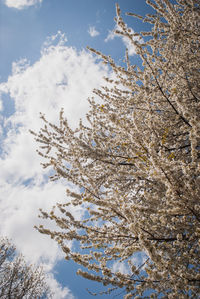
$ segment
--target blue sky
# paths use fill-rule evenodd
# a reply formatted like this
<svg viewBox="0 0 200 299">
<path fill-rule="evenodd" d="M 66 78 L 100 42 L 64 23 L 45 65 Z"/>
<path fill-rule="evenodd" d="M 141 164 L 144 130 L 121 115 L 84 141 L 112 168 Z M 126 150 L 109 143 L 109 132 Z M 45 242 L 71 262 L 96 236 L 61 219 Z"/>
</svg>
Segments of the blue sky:
<svg viewBox="0 0 200 299">
<path fill-rule="evenodd" d="M 42 223 L 37 217 L 39 207 L 49 211 L 55 202 L 66 202 L 65 189 L 67 181 L 49 182 L 47 171 L 42 169 L 40 165 L 41 159 L 35 152 L 37 146 L 29 133 L 29 129 L 36 130 L 40 128 L 39 112 L 45 113 L 50 121 L 57 122 L 60 109 L 64 107 L 66 116 L 72 127 L 76 126 L 80 117 L 84 118 L 88 108 L 87 98 L 92 95 L 93 88 L 97 88 L 104 83 L 102 77 L 110 75 L 110 70 L 85 49 L 89 46 L 101 51 L 107 55 L 111 55 L 119 64 L 123 60 L 126 46 L 128 47 L 131 60 L 134 64 L 138 62 L 134 49 L 127 41 L 113 35 L 115 11 L 115 0 L 0 0 L 0 169 L 0 200 L 1 218 L 0 235 L 5 235 L 11 238 L 18 248 L 31 263 L 42 263 L 47 274 L 49 283 L 55 292 L 55 299 L 72 298 L 83 299 L 92 298 L 85 289 L 89 288 L 93 291 L 104 289 L 99 286 L 76 275 L 77 266 L 70 262 L 64 262 L 62 253 L 54 242 L 47 237 L 39 234 L 32 226 Z M 148 26 L 133 18 L 125 16 L 125 12 L 134 12 L 142 15 L 153 12 L 151 8 L 147 6 L 144 0 L 118 0 L 125 22 L 135 31 L 146 30 Z M 84 210 L 74 210 L 75 215 L 80 218 L 83 216 Z"/>
</svg>

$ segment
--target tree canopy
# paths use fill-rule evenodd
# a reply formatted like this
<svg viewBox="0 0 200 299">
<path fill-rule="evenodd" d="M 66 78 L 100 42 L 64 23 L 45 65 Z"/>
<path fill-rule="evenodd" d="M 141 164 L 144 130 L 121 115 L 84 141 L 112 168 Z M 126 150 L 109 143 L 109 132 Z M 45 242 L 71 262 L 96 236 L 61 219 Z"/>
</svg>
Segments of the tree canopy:
<svg viewBox="0 0 200 299">
<path fill-rule="evenodd" d="M 125 293 L 125 298 L 138 298 L 147 296 L 153 298 L 197 298 L 200 294 L 200 165 L 200 84 L 200 4 L 198 0 L 177 0 L 175 4 L 168 0 L 157 0 L 153 2 L 146 0 L 155 10 L 155 14 L 143 17 L 131 13 L 127 14 L 151 24 L 151 31 L 136 33 L 125 25 L 118 5 L 116 9 L 117 34 L 129 39 L 141 60 L 141 65 L 132 65 L 127 51 L 124 65 L 118 65 L 110 58 L 93 49 L 89 49 L 111 67 L 113 74 L 112 78 L 105 78 L 105 86 L 94 92 L 94 97 L 89 99 L 90 109 L 87 115 L 88 124 L 81 122 L 74 131 L 69 126 L 61 110 L 59 125 L 49 123 L 45 116 L 41 116 L 44 121 L 44 127 L 36 134 L 36 139 L 41 145 L 39 152 L 45 159 L 43 166 L 53 168 L 55 173 L 50 179 L 54 180 L 63 178 L 70 182 L 72 187 L 67 189 L 68 199 L 65 204 L 57 204 L 50 213 L 41 210 L 41 216 L 56 223 L 57 231 L 41 226 L 37 228 L 39 232 L 49 235 L 59 243 L 66 257 L 85 267 L 85 272 L 82 267 L 77 273 L 88 279 L 94 280 L 111 287 L 107 292 L 121 287 Z M 69 210 L 69 206 L 84 206 L 86 210 L 84 220 L 76 219 Z M 132 260 L 136 252 L 143 252 L 147 255 L 144 263 L 137 267 Z M 126 273 L 122 271 L 113 271 L 113 262 L 125 263 L 129 269 Z M 67 240 L 76 240 L 81 247 L 76 251 L 67 246 Z M 78 192 L 74 191 L 73 185 L 78 186 Z"/>
<path fill-rule="evenodd" d="M 51 298 L 51 293 L 49 288 L 45 280 L 45 276 L 41 268 L 27 265 L 22 255 L 17 255 L 15 247 L 11 244 L 9 240 L 5 238 L 1 238 L 0 241 L 0 298 L 5 299 L 33 299 L 35 298 L 40 299 Z"/>
</svg>

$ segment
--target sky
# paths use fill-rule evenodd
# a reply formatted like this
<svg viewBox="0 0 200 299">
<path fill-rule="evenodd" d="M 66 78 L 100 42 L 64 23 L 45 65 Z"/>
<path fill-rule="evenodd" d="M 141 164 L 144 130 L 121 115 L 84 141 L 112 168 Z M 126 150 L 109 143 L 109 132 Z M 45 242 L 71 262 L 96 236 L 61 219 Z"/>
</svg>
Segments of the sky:
<svg viewBox="0 0 200 299">
<path fill-rule="evenodd" d="M 48 282 L 55 294 L 53 299 L 88 299 L 93 297 L 86 291 L 86 287 L 94 292 L 104 290 L 97 283 L 88 281 L 76 275 L 77 266 L 72 262 L 66 262 L 61 251 L 54 242 L 46 236 L 40 234 L 34 229 L 34 225 L 42 224 L 42 220 L 38 218 L 39 208 L 50 212 L 53 205 L 58 202 L 63 203 L 67 201 L 65 193 L 67 182 L 63 181 L 50 182 L 48 178 L 49 173 L 40 166 L 41 158 L 36 154 L 37 145 L 29 130 L 38 131 L 42 124 L 38 113 L 45 113 L 49 121 L 56 123 L 59 118 L 59 111 L 63 107 L 67 118 L 71 126 L 75 128 L 80 118 L 84 118 L 89 106 L 87 100 L 92 94 L 92 90 L 104 84 L 103 76 L 112 76 L 109 68 L 87 50 L 87 46 L 94 48 L 107 55 L 111 55 L 119 65 L 123 60 L 127 46 L 132 63 L 137 64 L 138 60 L 134 49 L 126 39 L 117 37 L 112 33 L 115 28 L 115 0 L 0 0 L 0 171 L 0 236 L 6 236 L 12 239 L 18 251 L 22 253 L 28 262 L 36 264 L 42 264 L 47 274 Z M 125 12 L 132 12 L 144 15 L 153 11 L 147 6 L 144 0 L 118 0 L 125 22 L 135 31 L 145 30 L 149 26 L 134 18 L 125 16 Z M 80 220 L 84 213 L 84 209 L 78 209 L 73 211 Z M 135 263 L 141 262 L 142 256 L 138 255 Z M 121 265 L 116 264 L 114 270 L 120 269 Z M 103 298 L 107 296 L 96 296 L 96 298 Z"/>
</svg>

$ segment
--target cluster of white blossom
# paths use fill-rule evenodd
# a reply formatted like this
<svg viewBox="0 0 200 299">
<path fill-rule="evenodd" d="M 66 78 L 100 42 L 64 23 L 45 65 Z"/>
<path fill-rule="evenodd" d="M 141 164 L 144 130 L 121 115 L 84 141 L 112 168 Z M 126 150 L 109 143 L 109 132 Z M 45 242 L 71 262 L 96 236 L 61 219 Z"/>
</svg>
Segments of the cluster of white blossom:
<svg viewBox="0 0 200 299">
<path fill-rule="evenodd" d="M 41 233 L 48 234 L 61 245 L 66 257 L 85 267 L 88 271 L 81 270 L 77 273 L 86 278 L 100 282 L 104 285 L 111 285 L 115 288 L 123 288 L 126 293 L 125 298 L 138 298 L 148 292 L 148 298 L 197 298 L 200 294 L 200 147 L 200 14 L 200 0 L 177 0 L 175 5 L 168 0 L 157 0 L 153 2 L 146 0 L 156 11 L 155 15 L 148 15 L 144 18 L 131 13 L 129 15 L 135 16 L 153 25 L 151 31 L 135 33 L 127 27 L 120 15 L 120 9 L 117 5 L 117 28 L 121 28 L 116 33 L 128 38 L 135 48 L 141 59 L 141 66 L 132 66 L 127 53 L 125 66 L 119 66 L 110 58 L 93 49 L 89 49 L 101 57 L 105 63 L 109 64 L 115 74 L 115 79 L 106 78 L 108 85 L 94 91 L 95 97 L 90 99 L 90 110 L 87 115 L 88 123 L 87 127 L 81 121 L 77 130 L 71 130 L 61 110 L 59 127 L 50 123 L 42 115 L 45 125 L 36 136 L 36 140 L 42 144 L 40 154 L 47 160 L 43 167 L 52 167 L 55 171 L 54 179 L 63 178 L 79 187 L 81 192 L 77 194 L 67 189 L 67 195 L 71 198 L 70 202 L 58 206 L 51 213 L 41 212 L 41 217 L 54 221 L 58 227 L 59 231 L 52 231 L 42 226 L 37 228 Z M 85 205 L 87 209 L 84 220 L 75 219 L 68 209 L 69 205 Z M 130 274 L 112 272 L 112 261 L 126 261 L 130 267 Z M 149 256 L 141 267 L 135 267 L 131 262 L 134 252 L 143 251 Z M 66 246 L 66 240 L 77 240 L 80 245 L 80 250 L 76 252 Z M 94 100 L 96 96 L 101 98 L 102 104 Z"/>
</svg>

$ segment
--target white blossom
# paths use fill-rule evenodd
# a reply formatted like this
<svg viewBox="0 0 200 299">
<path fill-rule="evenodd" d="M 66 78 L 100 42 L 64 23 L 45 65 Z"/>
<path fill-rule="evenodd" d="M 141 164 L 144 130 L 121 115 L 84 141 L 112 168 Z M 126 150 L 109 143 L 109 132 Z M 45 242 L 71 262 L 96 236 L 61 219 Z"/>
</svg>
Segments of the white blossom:
<svg viewBox="0 0 200 299">
<path fill-rule="evenodd" d="M 89 99 L 90 110 L 87 114 L 88 127 L 81 122 L 77 129 L 73 130 L 69 127 L 62 111 L 60 115 L 60 125 L 51 124 L 43 117 L 45 125 L 36 136 L 36 140 L 43 145 L 39 153 L 45 158 L 44 167 L 53 167 L 55 174 L 52 179 L 63 178 L 79 187 L 80 193 L 76 194 L 69 190 L 67 195 L 71 197 L 71 205 L 86 207 L 85 220 L 76 219 L 68 210 L 68 204 L 59 204 L 53 213 L 40 212 L 43 218 L 56 222 L 59 231 L 51 231 L 47 228 L 41 227 L 36 228 L 42 233 L 47 234 L 61 244 L 66 257 L 85 267 L 87 271 L 79 270 L 78 274 L 88 279 L 95 280 L 105 285 L 111 284 L 114 289 L 123 288 L 126 294 L 124 298 L 140 298 L 146 290 L 152 291 L 151 298 L 197 298 L 200 294 L 199 266 L 200 207 L 199 203 L 200 187 L 199 181 L 200 171 L 200 131 L 199 127 L 200 105 L 200 48 L 200 8 L 198 0 L 178 1 L 175 6 L 168 0 L 155 0 L 153 4 L 150 0 L 146 1 L 156 10 L 156 15 L 137 16 L 152 25 L 151 31 L 137 34 L 144 40 L 143 44 L 137 42 L 133 35 L 133 31 L 129 30 L 121 18 L 119 5 L 116 20 L 120 35 L 130 40 L 141 60 L 141 66 L 132 66 L 126 52 L 126 65 L 118 65 L 110 58 L 93 49 L 89 49 L 101 57 L 112 69 L 115 75 L 114 79 L 106 78 L 105 86 L 98 90 L 94 90 L 94 98 Z M 131 273 L 112 272 L 112 261 L 128 263 Z M 147 257 L 141 267 L 134 267 L 130 262 L 137 251 L 146 253 Z M 64 246 L 65 240 L 79 241 L 81 250 L 77 252 Z"/>
</svg>

